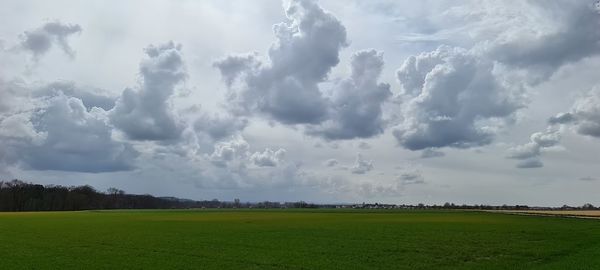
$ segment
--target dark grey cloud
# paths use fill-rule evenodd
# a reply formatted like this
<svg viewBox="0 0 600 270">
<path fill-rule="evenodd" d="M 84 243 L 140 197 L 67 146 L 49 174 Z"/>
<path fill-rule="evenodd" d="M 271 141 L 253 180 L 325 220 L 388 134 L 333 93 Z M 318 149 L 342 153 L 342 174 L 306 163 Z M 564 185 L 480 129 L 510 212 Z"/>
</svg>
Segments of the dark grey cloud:
<svg viewBox="0 0 600 270">
<path fill-rule="evenodd" d="M 386 123 L 382 116 L 382 107 L 384 102 L 391 96 L 390 85 L 385 83 L 378 83 L 377 81 L 382 71 L 384 63 L 382 54 L 374 50 L 368 50 L 355 53 L 351 58 L 351 77 L 341 81 L 334 87 L 329 99 L 329 113 L 326 121 L 317 126 L 310 126 L 306 129 L 308 134 L 322 137 L 328 140 L 363 138 L 368 138 L 383 133 Z"/>
<path fill-rule="evenodd" d="M 460 38 L 472 39 L 473 47 L 468 51 L 440 47 L 435 51 L 408 58 L 396 74 L 403 88 L 402 101 L 404 119 L 394 129 L 393 133 L 401 145 L 412 150 L 428 148 L 453 147 L 463 148 L 486 145 L 492 142 L 498 127 L 512 120 L 514 112 L 525 105 L 525 100 L 520 92 L 527 86 L 535 85 L 546 80 L 557 70 L 566 64 L 573 63 L 600 53 L 600 19 L 599 8 L 590 1 L 573 2 L 569 1 L 530 1 L 521 5 L 507 6 L 500 3 L 485 3 L 480 7 L 461 6 L 445 14 L 464 23 L 449 30 L 442 26 L 439 32 L 454 33 Z M 600 136 L 600 129 L 590 120 L 584 125 L 578 125 L 579 133 L 592 136 Z M 551 118 L 549 124 L 558 124 L 576 121 L 577 116 L 570 112 Z M 523 155 L 538 156 L 538 146 L 533 143 L 522 147 Z M 458 31 L 462 28 L 471 30 L 468 38 Z M 530 13 L 523 13 L 524 6 Z M 536 14 L 535 18 L 527 14 Z"/>
<path fill-rule="evenodd" d="M 588 176 L 584 177 L 580 177 L 579 180 L 582 181 L 586 181 L 588 182 L 593 181 L 597 181 L 598 179 L 594 177 Z"/>
<path fill-rule="evenodd" d="M 369 143 L 362 141 L 358 143 L 358 148 L 365 150 L 370 149 L 371 149 L 371 145 Z"/>
<path fill-rule="evenodd" d="M 324 164 L 327 167 L 334 167 L 338 165 L 339 163 L 339 161 L 335 159 L 329 159 L 325 161 Z"/>
<path fill-rule="evenodd" d="M 543 164 L 539 158 L 540 158 L 543 149 L 555 146 L 559 144 L 562 136 L 558 130 L 552 130 L 550 128 L 544 132 L 539 132 L 533 133 L 530 137 L 530 142 L 510 148 L 508 158 L 520 160 L 517 164 L 517 168 L 534 168 L 543 167 Z"/>
<path fill-rule="evenodd" d="M 560 113 L 556 115 L 550 118 L 549 117 L 548 123 L 552 125 L 557 124 L 565 124 L 573 122 L 576 120 L 573 114 L 569 113 Z"/>
<path fill-rule="evenodd" d="M 523 169 L 538 168 L 543 167 L 543 163 L 537 158 L 529 158 L 531 159 L 527 159 L 519 161 L 516 166 L 518 168 Z"/>
<path fill-rule="evenodd" d="M 508 4 L 495 1 L 480 2 L 475 5 L 468 1 L 458 4 L 454 1 L 447 11 L 435 16 L 416 16 L 409 19 L 409 23 L 425 25 L 433 23 L 428 31 L 410 27 L 420 32 L 412 34 L 414 40 L 428 40 L 438 44 L 442 43 L 473 48 L 482 55 L 509 67 L 511 71 L 519 70 L 526 74 L 522 79 L 533 85 L 546 81 L 552 74 L 563 66 L 600 53 L 600 33 L 597 29 L 600 24 L 599 7 L 591 0 L 576 1 L 566 0 L 557 0 L 553 1 L 524 1 Z"/>
<path fill-rule="evenodd" d="M 60 81 L 51 83 L 34 90 L 32 97 L 55 96 L 62 92 L 66 96 L 74 97 L 81 100 L 88 111 L 95 107 L 101 108 L 106 111 L 110 110 L 114 107 L 117 97 L 109 95 L 107 92 L 101 89 L 91 88 L 83 88 L 77 85 L 73 82 Z"/>
<path fill-rule="evenodd" d="M 495 136 L 493 121 L 510 120 L 515 111 L 523 106 L 523 102 L 519 94 L 520 88 L 507 85 L 494 70 L 494 63 L 478 56 L 464 49 L 441 46 L 437 50 L 409 57 L 397 72 L 397 77 L 403 88 L 403 121 L 393 129 L 393 134 L 402 146 L 411 150 L 446 147 L 466 148 L 490 144 Z"/>
<path fill-rule="evenodd" d="M 354 174 L 364 174 L 374 169 L 374 167 L 372 163 L 372 161 L 368 160 L 365 159 L 362 154 L 358 153 L 354 164 L 351 168 L 350 166 L 350 171 Z"/>
<path fill-rule="evenodd" d="M 259 55 L 256 52 L 251 54 L 231 55 L 223 59 L 217 61 L 213 63 L 213 67 L 218 68 L 220 71 L 223 80 L 228 87 L 233 87 L 237 79 L 242 80 L 240 87 L 243 87 L 245 76 L 252 75 L 247 73 L 251 71 L 256 71 L 260 69 L 263 64 L 260 59 Z"/>
<path fill-rule="evenodd" d="M 0 82 L 0 113 L 7 111 L 12 107 L 12 103 L 10 99 L 14 96 L 9 91 L 8 93 L 9 89 L 7 89 L 5 84 L 1 81 Z"/>
<path fill-rule="evenodd" d="M 522 160 L 540 156 L 541 152 L 541 147 L 537 144 L 533 142 L 530 142 L 525 144 L 516 146 L 509 149 L 509 153 L 508 158 Z"/>
<path fill-rule="evenodd" d="M 546 148 L 551 147 L 556 145 L 560 142 L 561 138 L 561 133 L 557 130 L 548 130 L 545 132 L 539 132 L 532 134 L 530 138 L 532 142 L 542 148 Z"/>
<path fill-rule="evenodd" d="M 109 115 L 111 123 L 125 134 L 129 139 L 136 140 L 161 141 L 177 140 L 181 135 L 184 125 L 172 108 L 170 101 L 175 92 L 175 87 L 187 77 L 181 52 L 181 46 L 169 42 L 158 46 L 150 46 L 144 50 L 148 57 L 140 63 L 141 85 L 136 89 L 126 88 L 117 101 L 115 107 L 111 110 Z"/>
<path fill-rule="evenodd" d="M 401 182 L 404 185 L 420 184 L 424 184 L 425 182 L 424 178 L 423 177 L 420 173 L 416 172 L 407 172 L 401 174 L 397 177 Z"/>
<path fill-rule="evenodd" d="M 336 142 L 330 142 L 326 145 L 332 149 L 338 149 L 340 148 L 340 144 Z"/>
<path fill-rule="evenodd" d="M 561 113 L 549 119 L 549 124 L 565 124 L 572 125 L 579 134 L 593 137 L 600 138 L 600 87 L 596 86 L 583 96 L 576 100 L 569 112 Z"/>
<path fill-rule="evenodd" d="M 441 157 L 445 156 L 445 153 L 431 148 L 426 148 L 428 149 L 424 149 L 421 153 L 421 158 L 432 158 Z"/>
<path fill-rule="evenodd" d="M 246 119 L 239 117 L 229 115 L 207 114 L 205 113 L 198 118 L 194 123 L 194 128 L 197 133 L 204 133 L 208 135 L 212 140 L 218 140 L 229 137 L 244 129 L 247 126 L 248 122 Z"/>
<path fill-rule="evenodd" d="M 573 63 L 600 53 L 600 10 L 597 1 L 594 5 L 591 1 L 557 1 L 553 2 L 539 1 L 533 1 L 528 3 L 533 10 L 542 18 L 550 22 L 549 27 L 542 28 L 538 25 L 528 32 L 516 27 L 509 28 L 492 40 L 480 44 L 486 56 L 499 62 L 510 68 L 518 68 L 527 72 L 524 79 L 533 85 L 544 81 L 566 64 Z M 551 126 L 561 124 L 574 124 L 579 134 L 600 137 L 600 121 L 596 120 L 600 114 L 594 112 L 598 99 L 594 100 L 594 95 L 591 91 L 588 96 L 577 101 L 570 112 L 562 113 L 550 118 L 548 122 Z M 509 158 L 522 160 L 517 164 L 517 168 L 536 168 L 544 166 L 540 159 L 542 149 L 558 144 L 560 140 L 560 133 L 549 130 L 545 132 L 534 133 L 529 143 L 511 148 Z"/>
<path fill-rule="evenodd" d="M 332 67 L 338 65 L 340 49 L 346 46 L 346 30 L 335 17 L 321 9 L 314 1 L 302 0 L 292 0 L 285 13 L 290 21 L 277 24 L 272 28 L 277 39 L 269 49 L 268 62 L 262 62 L 254 55 L 245 55 L 229 56 L 215 63 L 229 89 L 228 99 L 231 110 L 239 114 L 260 114 L 285 124 L 291 124 L 318 123 L 324 120 L 327 113 L 326 101 L 319 89 L 318 84 L 324 81 Z"/>
<path fill-rule="evenodd" d="M 259 114 L 285 124 L 306 124 L 306 134 L 330 140 L 366 138 L 383 133 L 386 124 L 382 116 L 382 105 L 391 96 L 390 85 L 377 81 L 382 71 L 384 63 L 382 53 L 372 50 L 359 51 L 351 57 L 351 77 L 335 82 L 332 91 L 322 91 L 317 84 L 325 81 L 329 72 L 339 61 L 339 51 L 347 45 L 345 28 L 335 17 L 324 11 L 313 1 L 293 0 L 285 13 L 292 22 L 275 25 L 274 29 L 277 40 L 269 50 L 269 62 L 262 62 L 257 54 L 233 55 L 218 61 L 214 64 L 221 72 L 223 79 L 229 90 L 228 98 L 233 112 L 239 114 Z"/>
<path fill-rule="evenodd" d="M 88 111 L 80 99 L 61 94 L 40 98 L 40 105 L 30 112 L 23 112 L 11 115 L 1 120 L 0 125 L 1 129 L 2 147 L 6 147 L 12 153 L 9 159 L 27 169 L 38 170 L 54 170 L 97 173 L 102 172 L 130 170 L 134 168 L 134 161 L 138 154 L 129 144 L 119 142 L 112 140 L 112 129 L 107 123 L 106 112 L 99 108 L 94 108 Z"/>
<path fill-rule="evenodd" d="M 542 32 L 538 29 L 531 29 L 534 31 L 528 33 L 516 27 L 509 29 L 503 35 L 499 35 L 497 39 L 487 44 L 490 57 L 508 65 L 527 69 L 531 72 L 538 73 L 541 79 L 546 78 L 562 66 L 582 59 L 600 53 L 600 19 L 599 8 L 591 1 L 530 1 L 531 9 L 540 17 L 546 19 L 553 24 L 548 30 Z"/>
<path fill-rule="evenodd" d="M 42 56 L 46 53 L 56 44 L 60 47 L 62 51 L 71 57 L 73 57 L 75 53 L 73 49 L 69 45 L 68 38 L 74 34 L 80 33 L 82 30 L 81 26 L 74 24 L 64 24 L 58 21 L 46 23 L 42 26 L 36 29 L 24 32 L 21 36 L 21 41 L 20 45 L 22 49 L 31 52 L 36 59 Z"/>
<path fill-rule="evenodd" d="M 56 82 L 41 86 L 31 86 L 21 80 L 15 79 L 7 82 L 0 81 L 0 149 L 0 163 L 18 165 L 25 169 L 34 170 L 53 170 L 96 173 L 102 172 L 132 170 L 138 154 L 131 145 L 113 140 L 111 126 L 107 124 L 106 108 L 111 108 L 115 98 L 106 95 L 97 89 L 83 89 L 70 82 Z"/>
<path fill-rule="evenodd" d="M 600 138 L 600 87 L 596 87 L 591 90 L 583 97 L 576 101 L 572 109 L 571 114 L 575 115 L 577 132 L 584 135 Z"/>
</svg>

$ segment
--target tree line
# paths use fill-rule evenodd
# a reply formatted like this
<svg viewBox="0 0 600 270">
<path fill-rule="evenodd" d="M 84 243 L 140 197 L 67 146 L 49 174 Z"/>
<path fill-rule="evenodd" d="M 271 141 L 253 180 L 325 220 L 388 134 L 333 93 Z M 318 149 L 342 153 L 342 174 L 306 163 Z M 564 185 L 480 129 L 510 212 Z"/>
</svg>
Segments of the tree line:
<svg viewBox="0 0 600 270">
<path fill-rule="evenodd" d="M 113 209 L 178 209 L 201 208 L 316 208 L 317 205 L 304 202 L 281 203 L 268 201 L 249 203 L 243 203 L 238 199 L 231 201 L 220 201 L 216 199 L 199 201 L 169 197 L 155 197 L 151 195 L 140 195 L 128 194 L 116 188 L 110 188 L 105 192 L 98 191 L 90 185 L 78 186 L 44 185 L 29 183 L 17 179 L 9 181 L 0 181 L 0 211 L 67 211 Z"/>
<path fill-rule="evenodd" d="M 0 181 L 0 211 L 70 211 L 100 209 L 150 209 L 173 208 L 181 208 L 192 207 L 191 202 L 165 198 L 159 198 L 149 195 L 137 195 L 127 194 L 121 190 L 112 187 L 105 192 L 100 192 L 88 185 L 67 187 L 58 185 L 49 185 L 45 186 L 37 184 L 28 183 L 18 180 Z"/>
<path fill-rule="evenodd" d="M 296 202 L 273 202 L 269 201 L 257 202 L 240 202 L 239 198 L 232 201 L 206 200 L 197 201 L 170 197 L 155 197 L 151 195 L 142 195 L 128 194 L 116 188 L 110 188 L 104 192 L 99 191 L 89 185 L 77 186 L 44 185 L 29 183 L 15 179 L 10 181 L 0 181 L 0 211 L 66 211 L 112 209 L 178 209 L 201 208 L 343 208 L 366 209 L 467 209 L 490 210 L 598 210 L 599 208 L 589 204 L 581 206 L 571 206 L 565 205 L 556 208 L 546 207 L 530 207 L 526 205 L 504 205 L 500 206 L 482 205 L 456 205 L 452 203 L 446 203 L 442 205 L 427 205 L 423 204 L 411 205 L 381 204 L 377 203 L 369 204 L 315 204 L 302 201 Z"/>
</svg>

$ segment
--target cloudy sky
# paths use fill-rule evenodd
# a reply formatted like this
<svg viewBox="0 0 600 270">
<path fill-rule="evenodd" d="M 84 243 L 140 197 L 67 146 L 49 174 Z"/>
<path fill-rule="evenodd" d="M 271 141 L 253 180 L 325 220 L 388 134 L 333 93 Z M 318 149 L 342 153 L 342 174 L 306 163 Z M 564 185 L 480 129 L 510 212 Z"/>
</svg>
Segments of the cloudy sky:
<svg viewBox="0 0 600 270">
<path fill-rule="evenodd" d="M 43 184 L 77 185 L 88 184 L 102 190 L 113 186 L 130 192 L 198 199 L 334 202 L 441 203 L 558 205 L 600 204 L 600 79 L 600 5 L 592 0 L 472 1 L 311 1 L 307 0 L 211 1 L 44 1 L 0 0 L 0 179 L 17 178 Z"/>
</svg>

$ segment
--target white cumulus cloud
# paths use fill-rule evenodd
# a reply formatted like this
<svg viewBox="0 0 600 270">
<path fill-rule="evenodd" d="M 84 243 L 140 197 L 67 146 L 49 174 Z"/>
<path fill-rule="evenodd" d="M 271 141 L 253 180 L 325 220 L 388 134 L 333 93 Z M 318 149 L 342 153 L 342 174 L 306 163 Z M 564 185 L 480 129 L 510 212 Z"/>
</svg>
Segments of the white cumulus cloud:
<svg viewBox="0 0 600 270">
<path fill-rule="evenodd" d="M 158 46 L 149 46 L 144 50 L 148 57 L 140 63 L 141 85 L 136 89 L 126 88 L 117 101 L 115 106 L 110 112 L 109 116 L 112 124 L 125 133 L 128 138 L 134 140 L 163 141 L 179 139 L 185 125 L 174 111 L 169 99 L 174 95 L 176 86 L 182 82 L 187 77 L 181 53 L 181 46 L 170 42 Z"/>
</svg>

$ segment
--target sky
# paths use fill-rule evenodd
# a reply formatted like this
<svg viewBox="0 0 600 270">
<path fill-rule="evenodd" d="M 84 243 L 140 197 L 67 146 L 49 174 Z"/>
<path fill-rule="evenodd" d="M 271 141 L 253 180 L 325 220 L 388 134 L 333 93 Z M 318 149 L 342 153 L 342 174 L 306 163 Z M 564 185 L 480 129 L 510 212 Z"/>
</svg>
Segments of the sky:
<svg viewBox="0 0 600 270">
<path fill-rule="evenodd" d="M 86 1 L 0 0 L 0 169 L 0 180 L 19 179 L 43 184 L 90 185 L 101 191 L 113 186 L 131 193 L 188 198 L 253 201 L 305 201 L 321 203 L 379 202 L 401 204 L 520 204 L 548 206 L 600 204 L 600 157 L 600 3 L 586 0 L 477 1 L 346 1 L 318 0 L 196 1 L 178 0 Z"/>
</svg>

